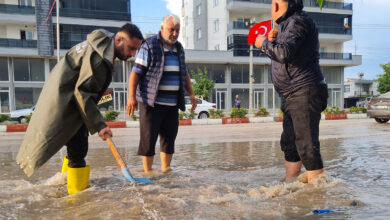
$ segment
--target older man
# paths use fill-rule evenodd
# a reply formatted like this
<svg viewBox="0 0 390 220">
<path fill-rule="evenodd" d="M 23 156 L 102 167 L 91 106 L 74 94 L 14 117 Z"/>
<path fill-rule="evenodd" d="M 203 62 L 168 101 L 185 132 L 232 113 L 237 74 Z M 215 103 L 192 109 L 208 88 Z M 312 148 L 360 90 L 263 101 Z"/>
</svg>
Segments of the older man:
<svg viewBox="0 0 390 220">
<path fill-rule="evenodd" d="M 160 147 L 161 169 L 164 173 L 170 171 L 170 165 L 174 151 L 175 140 L 178 132 L 178 109 L 185 111 L 185 90 L 189 93 L 193 111 L 197 104 L 192 88 L 190 78 L 185 63 L 184 47 L 177 41 L 180 29 L 180 21 L 178 17 L 174 15 L 168 15 L 163 18 L 159 34 L 146 39 L 137 55 L 135 63 L 130 76 L 129 85 L 129 97 L 127 105 L 127 114 L 134 114 L 134 110 L 138 108 L 139 102 L 140 128 L 140 141 L 138 153 L 142 157 L 145 174 L 151 171 L 155 153 L 155 147 L 158 136 L 160 136 Z"/>
<path fill-rule="evenodd" d="M 78 192 L 86 188 L 89 182 L 89 168 L 86 164 L 85 158 L 88 150 L 88 131 L 92 134 L 97 133 L 104 140 L 106 135 L 112 136 L 112 132 L 105 122 L 97 106 L 99 100 L 106 90 L 112 79 L 112 73 L 115 58 L 126 60 L 130 57 L 134 56 L 142 43 L 143 37 L 137 26 L 127 23 L 115 34 L 102 30 L 95 30 L 87 36 L 87 40 L 71 48 L 54 68 L 41 93 L 24 139 L 17 156 L 17 162 L 27 175 L 31 176 L 35 170 L 41 166 L 65 145 L 67 146 L 67 160 L 64 160 L 63 171 L 67 170 L 67 183 L 69 195 Z"/>
<path fill-rule="evenodd" d="M 284 114 L 283 123 L 283 132 L 281 138 L 281 146 L 285 156 L 286 180 L 287 180 L 299 174 L 303 163 L 308 173 L 308 181 L 323 172 L 323 164 L 320 152 L 319 131 L 319 125 L 321 117 L 321 113 L 327 106 L 328 89 L 319 65 L 319 47 L 318 32 L 312 19 L 303 10 L 303 4 L 302 0 L 272 0 L 272 17 L 276 25 L 280 27 L 280 32 L 276 29 L 272 30 L 268 40 L 263 36 L 259 36 L 256 41 L 256 47 L 258 48 L 272 60 L 272 78 L 276 89 L 282 97 L 282 110 Z"/>
</svg>

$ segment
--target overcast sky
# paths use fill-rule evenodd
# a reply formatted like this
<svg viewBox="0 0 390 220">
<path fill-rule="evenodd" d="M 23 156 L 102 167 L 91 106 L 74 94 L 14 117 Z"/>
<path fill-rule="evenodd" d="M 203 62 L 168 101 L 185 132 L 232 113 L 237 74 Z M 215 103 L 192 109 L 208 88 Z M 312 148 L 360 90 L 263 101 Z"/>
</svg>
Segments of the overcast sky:
<svg viewBox="0 0 390 220">
<path fill-rule="evenodd" d="M 365 72 L 365 79 L 375 79 L 377 75 L 384 73 L 379 64 L 385 64 L 390 62 L 390 0 L 345 0 L 353 3 L 353 40 L 345 43 L 345 52 L 364 56 L 363 57 L 362 65 L 345 69 L 345 78 L 356 78 L 358 72 Z M 181 0 L 132 0 L 132 16 L 133 22 L 139 26 L 143 33 L 156 33 L 159 31 L 162 17 L 167 14 L 172 13 L 180 15 L 181 11 Z"/>
</svg>

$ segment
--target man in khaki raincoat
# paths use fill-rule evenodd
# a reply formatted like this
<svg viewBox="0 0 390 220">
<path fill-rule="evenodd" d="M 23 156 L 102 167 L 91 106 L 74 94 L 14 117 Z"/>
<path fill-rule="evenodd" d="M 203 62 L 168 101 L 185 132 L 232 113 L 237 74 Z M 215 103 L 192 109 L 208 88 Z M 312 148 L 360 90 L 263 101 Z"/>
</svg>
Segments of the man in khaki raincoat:
<svg viewBox="0 0 390 220">
<path fill-rule="evenodd" d="M 95 30 L 87 36 L 87 40 L 71 48 L 54 68 L 44 86 L 29 125 L 24 139 L 17 156 L 17 162 L 26 174 L 30 176 L 66 144 L 68 154 L 63 166 L 68 173 L 68 190 L 69 194 L 83 190 L 88 186 L 89 178 L 89 169 L 84 160 L 88 150 L 88 131 L 92 134 L 97 133 L 104 140 L 106 134 L 113 136 L 110 128 L 106 125 L 98 108 L 97 103 L 108 87 L 112 79 L 114 59 L 126 60 L 135 55 L 142 42 L 143 37 L 137 26 L 127 23 L 115 34 L 102 30 Z"/>
</svg>

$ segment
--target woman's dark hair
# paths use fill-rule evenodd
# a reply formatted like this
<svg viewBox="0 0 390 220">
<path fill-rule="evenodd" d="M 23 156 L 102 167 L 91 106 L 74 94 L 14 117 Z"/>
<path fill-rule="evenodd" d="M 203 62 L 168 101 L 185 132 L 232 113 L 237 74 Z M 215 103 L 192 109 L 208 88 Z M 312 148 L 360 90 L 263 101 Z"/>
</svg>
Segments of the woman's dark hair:
<svg viewBox="0 0 390 220">
<path fill-rule="evenodd" d="M 127 33 L 130 38 L 134 37 L 139 39 L 142 40 L 144 39 L 142 34 L 138 27 L 136 25 L 129 23 L 127 23 L 121 27 L 118 31 L 118 32 L 122 32 Z"/>
</svg>

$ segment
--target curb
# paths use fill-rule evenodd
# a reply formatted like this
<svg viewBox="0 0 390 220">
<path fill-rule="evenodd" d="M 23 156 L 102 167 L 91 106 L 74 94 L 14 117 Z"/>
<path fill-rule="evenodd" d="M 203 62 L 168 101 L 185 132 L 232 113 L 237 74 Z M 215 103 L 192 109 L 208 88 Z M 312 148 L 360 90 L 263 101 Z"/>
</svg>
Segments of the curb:
<svg viewBox="0 0 390 220">
<path fill-rule="evenodd" d="M 280 122 L 279 118 L 269 117 L 252 117 L 250 118 L 234 118 L 212 119 L 207 119 L 185 120 L 180 120 L 179 123 L 180 126 L 188 126 L 209 125 L 235 124 L 248 123 L 261 123 L 276 122 Z M 117 121 L 115 122 L 106 122 L 110 128 L 139 128 L 139 121 Z M 24 132 L 27 130 L 28 124 L 19 124 L 15 125 L 0 125 L 0 132 Z M 360 119 L 366 119 L 368 118 L 367 114 L 346 114 L 346 119 L 332 119 L 328 118 L 324 115 L 320 118 L 323 120 L 337 120 Z"/>
</svg>

